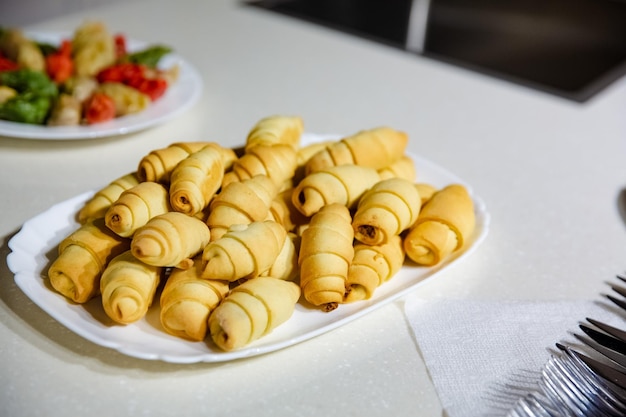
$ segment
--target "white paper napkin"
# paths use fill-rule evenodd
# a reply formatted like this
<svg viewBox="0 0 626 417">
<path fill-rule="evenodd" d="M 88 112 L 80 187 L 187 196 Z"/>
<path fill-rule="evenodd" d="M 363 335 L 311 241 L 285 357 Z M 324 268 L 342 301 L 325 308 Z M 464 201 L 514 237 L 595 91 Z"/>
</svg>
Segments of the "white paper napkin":
<svg viewBox="0 0 626 417">
<path fill-rule="evenodd" d="M 405 312 L 447 417 L 477 417 L 504 416 L 520 397 L 535 389 L 540 378 L 540 370 L 556 350 L 555 342 L 577 342 L 570 332 L 578 332 L 578 324 L 589 317 L 624 327 L 624 321 L 618 310 L 608 303 L 593 301 L 504 301 L 426 300 L 411 295 L 405 301 Z"/>
</svg>

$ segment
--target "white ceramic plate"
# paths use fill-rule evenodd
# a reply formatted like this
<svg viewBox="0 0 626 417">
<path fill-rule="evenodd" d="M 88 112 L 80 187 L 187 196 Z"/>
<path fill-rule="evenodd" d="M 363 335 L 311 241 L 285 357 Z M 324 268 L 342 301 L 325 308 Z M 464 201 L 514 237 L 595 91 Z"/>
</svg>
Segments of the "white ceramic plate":
<svg viewBox="0 0 626 417">
<path fill-rule="evenodd" d="M 125 326 L 113 324 L 106 316 L 100 304 L 100 298 L 94 299 L 85 305 L 72 304 L 50 287 L 46 275 L 50 263 L 55 259 L 57 246 L 63 238 L 78 227 L 74 218 L 79 208 L 93 193 L 87 192 L 56 205 L 25 223 L 21 229 L 9 242 L 10 253 L 7 259 L 8 266 L 15 275 L 15 282 L 32 301 L 54 318 L 71 330 L 94 343 L 111 348 L 133 357 L 177 363 L 218 362 L 253 356 L 275 351 L 304 341 L 343 325 L 411 292 L 446 268 L 470 255 L 487 235 L 489 224 L 489 215 L 482 200 L 473 193 L 477 223 L 475 231 L 466 249 L 444 263 L 434 268 L 404 266 L 398 274 L 378 288 L 370 300 L 342 305 L 328 313 L 306 308 L 298 304 L 292 317 L 268 335 L 240 350 L 232 352 L 222 352 L 209 340 L 205 342 L 188 342 L 165 333 L 160 324 L 158 302 L 152 306 L 147 316 L 138 322 Z M 420 180 L 440 187 L 453 183 L 462 183 L 471 188 L 459 178 L 446 170 L 418 156 L 413 156 L 420 176 Z"/>
<path fill-rule="evenodd" d="M 28 139 L 51 140 L 66 140 L 91 139 L 128 134 L 161 124 L 181 114 L 192 106 L 199 98 L 202 92 L 203 84 L 202 79 L 194 67 L 175 53 L 171 53 L 161 59 L 160 68 L 169 68 L 176 63 L 180 69 L 178 80 L 168 88 L 165 94 L 140 113 L 124 116 L 101 124 L 74 126 L 47 126 L 26 124 L 0 120 L 0 136 Z M 31 39 L 58 45 L 62 40 L 71 37 L 66 33 L 29 33 L 25 35 Z M 133 40 L 127 40 L 127 46 L 130 51 L 135 51 L 150 45 L 149 44 Z"/>
</svg>

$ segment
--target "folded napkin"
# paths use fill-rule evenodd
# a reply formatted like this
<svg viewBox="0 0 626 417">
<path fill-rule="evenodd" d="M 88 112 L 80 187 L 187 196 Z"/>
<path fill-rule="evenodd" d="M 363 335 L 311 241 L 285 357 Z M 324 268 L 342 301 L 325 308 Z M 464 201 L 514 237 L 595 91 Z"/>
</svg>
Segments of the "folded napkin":
<svg viewBox="0 0 626 417">
<path fill-rule="evenodd" d="M 625 327 L 619 311 L 608 303 L 596 301 L 499 301 L 437 300 L 423 300 L 412 294 L 405 300 L 405 313 L 412 329 L 418 346 L 447 416 L 452 417 L 477 417 L 504 416 L 519 398 L 536 389 L 541 376 L 540 370 L 556 350 L 555 342 L 565 342 L 579 344 L 570 332 L 578 332 L 578 324 L 588 317 Z"/>
</svg>

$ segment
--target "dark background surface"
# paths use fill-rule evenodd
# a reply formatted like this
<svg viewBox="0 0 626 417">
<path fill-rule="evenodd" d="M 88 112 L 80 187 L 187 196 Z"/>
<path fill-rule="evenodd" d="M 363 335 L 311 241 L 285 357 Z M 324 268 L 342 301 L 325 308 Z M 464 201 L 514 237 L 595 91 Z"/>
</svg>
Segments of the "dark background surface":
<svg viewBox="0 0 626 417">
<path fill-rule="evenodd" d="M 585 101 L 626 73 L 626 3 L 622 0 L 433 0 L 429 3 L 423 48 L 420 52 L 407 47 L 412 0 L 262 0 L 245 3 L 301 19 L 425 56 L 578 101 Z"/>
</svg>

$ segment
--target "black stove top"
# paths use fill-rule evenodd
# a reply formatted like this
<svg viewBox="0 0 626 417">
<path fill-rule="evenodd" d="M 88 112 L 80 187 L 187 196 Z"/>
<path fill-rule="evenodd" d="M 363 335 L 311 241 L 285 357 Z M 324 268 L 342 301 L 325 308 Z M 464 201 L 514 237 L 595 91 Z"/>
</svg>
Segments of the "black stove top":
<svg viewBox="0 0 626 417">
<path fill-rule="evenodd" d="M 257 0 L 246 4 L 301 19 L 372 40 L 416 54 L 446 62 L 580 102 L 584 102 L 626 73 L 626 0 Z"/>
</svg>

